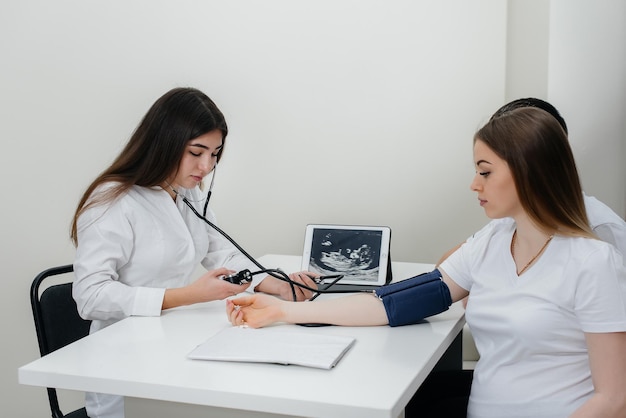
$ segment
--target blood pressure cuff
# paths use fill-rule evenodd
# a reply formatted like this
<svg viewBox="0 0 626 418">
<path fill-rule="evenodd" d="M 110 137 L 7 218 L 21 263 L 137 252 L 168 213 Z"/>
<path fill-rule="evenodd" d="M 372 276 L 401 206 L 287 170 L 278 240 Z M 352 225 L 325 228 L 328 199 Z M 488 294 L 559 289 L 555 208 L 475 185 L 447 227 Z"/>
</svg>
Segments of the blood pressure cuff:
<svg viewBox="0 0 626 418">
<path fill-rule="evenodd" d="M 402 281 L 379 287 L 375 291 L 375 295 L 382 300 L 386 311 L 390 326 L 399 326 L 417 323 L 427 317 L 446 311 L 452 303 L 449 287 L 443 282 L 441 273 L 436 269 L 431 272 L 422 274 Z"/>
</svg>

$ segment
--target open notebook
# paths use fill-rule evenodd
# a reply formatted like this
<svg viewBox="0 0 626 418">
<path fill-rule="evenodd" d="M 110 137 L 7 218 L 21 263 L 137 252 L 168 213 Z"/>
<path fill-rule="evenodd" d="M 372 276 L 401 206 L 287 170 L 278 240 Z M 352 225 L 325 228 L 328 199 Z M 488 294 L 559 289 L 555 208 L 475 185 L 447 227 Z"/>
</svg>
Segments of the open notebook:
<svg viewBox="0 0 626 418">
<path fill-rule="evenodd" d="M 315 333 L 297 332 L 292 329 L 280 328 L 267 328 L 257 329 L 242 327 L 229 327 L 217 333 L 198 346 L 187 355 L 188 358 L 200 360 L 273 363 L 286 365 L 290 364 L 316 368 L 329 369 L 333 368 L 353 345 L 355 341 L 354 337 L 326 335 Z"/>
</svg>

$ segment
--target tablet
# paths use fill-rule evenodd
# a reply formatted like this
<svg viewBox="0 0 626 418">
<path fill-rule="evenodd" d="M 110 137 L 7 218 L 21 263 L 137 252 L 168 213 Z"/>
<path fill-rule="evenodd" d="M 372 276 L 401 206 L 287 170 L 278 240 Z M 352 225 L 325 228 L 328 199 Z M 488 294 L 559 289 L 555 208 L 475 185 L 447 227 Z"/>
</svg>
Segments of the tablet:
<svg viewBox="0 0 626 418">
<path fill-rule="evenodd" d="M 390 274 L 390 241 L 391 231 L 389 227 L 379 226 L 328 225 L 320 224 L 309 224 L 306 228 L 302 261 L 302 270 L 324 275 L 345 275 L 337 284 L 382 286 L 391 280 Z"/>
</svg>

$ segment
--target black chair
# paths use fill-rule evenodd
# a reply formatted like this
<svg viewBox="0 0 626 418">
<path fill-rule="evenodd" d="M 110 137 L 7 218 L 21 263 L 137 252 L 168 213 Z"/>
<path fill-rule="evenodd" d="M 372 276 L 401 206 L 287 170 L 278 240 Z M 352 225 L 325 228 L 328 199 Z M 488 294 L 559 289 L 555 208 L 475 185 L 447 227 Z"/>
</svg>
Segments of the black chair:
<svg viewBox="0 0 626 418">
<path fill-rule="evenodd" d="M 76 304 L 72 296 L 72 281 L 53 285 L 44 289 L 40 296 L 40 289 L 45 279 L 73 272 L 73 265 L 65 265 L 48 269 L 36 276 L 32 283 L 30 296 L 36 330 L 41 356 L 46 355 L 89 334 L 90 321 L 84 320 L 78 314 Z M 50 407 L 53 418 L 88 418 L 84 407 L 65 415 L 60 410 L 56 388 L 47 388 Z"/>
</svg>

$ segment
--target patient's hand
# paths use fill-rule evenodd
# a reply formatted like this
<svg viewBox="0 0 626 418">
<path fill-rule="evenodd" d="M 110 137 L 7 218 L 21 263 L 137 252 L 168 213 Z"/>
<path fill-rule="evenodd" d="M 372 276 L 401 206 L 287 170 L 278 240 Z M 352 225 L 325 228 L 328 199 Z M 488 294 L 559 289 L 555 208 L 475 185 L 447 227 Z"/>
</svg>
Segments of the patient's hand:
<svg viewBox="0 0 626 418">
<path fill-rule="evenodd" d="M 226 313 L 231 323 L 236 326 L 247 325 L 253 328 L 260 328 L 282 320 L 284 314 L 281 306 L 287 302 L 281 300 L 276 297 L 264 294 L 255 294 L 226 301 Z"/>
</svg>

